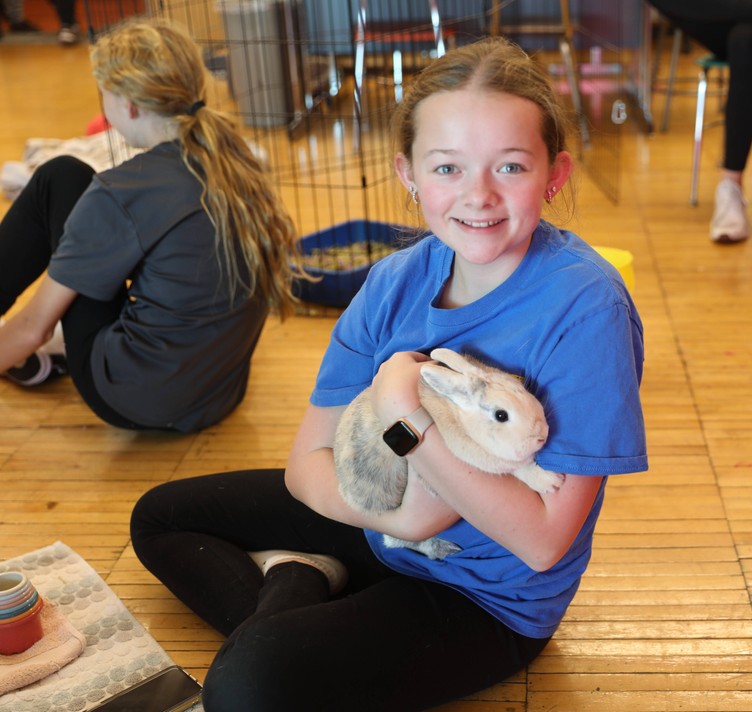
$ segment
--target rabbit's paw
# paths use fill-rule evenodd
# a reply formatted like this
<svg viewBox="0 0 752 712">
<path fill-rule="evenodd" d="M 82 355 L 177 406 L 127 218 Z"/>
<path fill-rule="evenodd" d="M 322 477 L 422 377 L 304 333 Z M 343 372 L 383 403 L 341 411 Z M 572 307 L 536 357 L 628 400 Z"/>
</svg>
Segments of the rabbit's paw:
<svg viewBox="0 0 752 712">
<path fill-rule="evenodd" d="M 545 470 L 534 463 L 519 469 L 514 474 L 534 490 L 540 493 L 551 493 L 559 490 L 566 478 L 565 474 Z"/>
<path fill-rule="evenodd" d="M 443 559 L 450 555 L 461 551 L 461 547 L 450 541 L 437 537 L 431 537 L 431 538 L 415 543 L 414 548 L 424 554 L 431 559 Z"/>
<path fill-rule="evenodd" d="M 389 535 L 383 535 L 384 545 L 390 548 L 407 548 L 419 552 L 431 559 L 443 559 L 452 554 L 459 552 L 462 548 L 457 545 L 439 537 L 433 537 L 420 541 L 410 541 L 396 538 Z"/>
</svg>

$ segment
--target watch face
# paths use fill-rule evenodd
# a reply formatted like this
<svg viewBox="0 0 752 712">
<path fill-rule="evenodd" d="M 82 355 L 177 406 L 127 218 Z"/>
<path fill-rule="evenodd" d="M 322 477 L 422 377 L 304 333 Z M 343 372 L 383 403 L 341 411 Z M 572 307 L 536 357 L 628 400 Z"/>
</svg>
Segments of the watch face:
<svg viewBox="0 0 752 712">
<path fill-rule="evenodd" d="M 395 423 L 383 432 L 383 437 L 384 441 L 398 456 L 404 456 L 410 452 L 420 441 L 419 437 L 415 434 L 408 424 L 400 420 Z"/>
</svg>

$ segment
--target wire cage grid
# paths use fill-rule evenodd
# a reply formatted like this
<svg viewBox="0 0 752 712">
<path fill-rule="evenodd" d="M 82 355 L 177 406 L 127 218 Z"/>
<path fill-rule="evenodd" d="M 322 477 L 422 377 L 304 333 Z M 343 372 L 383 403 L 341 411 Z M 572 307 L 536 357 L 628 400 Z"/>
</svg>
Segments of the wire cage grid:
<svg viewBox="0 0 752 712">
<path fill-rule="evenodd" d="M 183 27 L 201 48 L 207 68 L 213 79 L 208 103 L 234 115 L 292 216 L 300 237 L 323 236 L 323 246 L 331 238 L 330 231 L 352 223 L 357 231 L 373 222 L 376 235 L 384 224 L 418 229 L 421 220 L 392 171 L 389 128 L 390 116 L 416 72 L 451 47 L 488 35 L 501 7 L 506 20 L 511 20 L 520 3 L 506 0 L 84 0 L 90 39 L 128 15 L 163 17 Z M 366 230 L 365 237 L 338 247 L 337 261 L 348 263 L 356 273 L 381 255 L 381 251 L 371 249 L 371 230 Z M 112 137 L 112 153 L 116 162 L 128 156 L 128 149 Z M 324 248 L 313 251 L 316 267 L 326 270 Z M 536 5 L 557 5 L 549 0 L 542 0 Z M 544 46 L 536 39 L 532 47 Z"/>
<path fill-rule="evenodd" d="M 206 0 L 86 0 L 85 13 L 91 41 L 100 33 L 130 15 L 161 16 L 183 27 L 198 44 L 212 78 L 209 103 L 234 115 L 292 216 L 299 235 L 307 244 L 322 236 L 323 244 L 307 257 L 314 269 L 328 270 L 332 260 L 326 253 L 332 229 L 341 243 L 342 227 L 352 225 L 357 238 L 336 247 L 345 295 L 333 301 L 343 306 L 352 287 L 347 272 L 354 272 L 356 287 L 363 267 L 382 256 L 382 225 L 419 227 L 417 212 L 408 210 L 405 191 L 398 184 L 391 165 L 389 118 L 414 72 L 457 42 L 471 41 L 484 34 L 487 20 L 484 0 Z M 113 134 L 110 138 L 114 163 L 129 157 L 131 151 Z"/>
</svg>

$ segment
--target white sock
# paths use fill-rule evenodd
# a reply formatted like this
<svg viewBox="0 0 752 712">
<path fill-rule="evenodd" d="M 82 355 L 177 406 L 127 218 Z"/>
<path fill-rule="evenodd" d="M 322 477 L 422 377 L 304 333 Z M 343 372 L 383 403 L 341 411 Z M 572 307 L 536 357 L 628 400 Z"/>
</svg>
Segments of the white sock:
<svg viewBox="0 0 752 712">
<path fill-rule="evenodd" d="M 39 352 L 46 353 L 50 355 L 58 354 L 65 355 L 66 353 L 61 322 L 58 321 L 56 325 L 52 336 L 49 341 L 42 346 L 39 350 Z"/>
</svg>

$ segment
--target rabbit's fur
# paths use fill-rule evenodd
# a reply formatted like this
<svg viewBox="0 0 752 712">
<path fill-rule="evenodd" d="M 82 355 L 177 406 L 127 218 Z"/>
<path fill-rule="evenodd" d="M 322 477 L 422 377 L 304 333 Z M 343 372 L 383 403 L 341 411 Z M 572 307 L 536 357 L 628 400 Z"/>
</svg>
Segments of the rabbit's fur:
<svg viewBox="0 0 752 712">
<path fill-rule="evenodd" d="M 422 404 L 432 417 L 448 448 L 459 458 L 477 468 L 493 474 L 512 474 L 539 492 L 552 492 L 563 484 L 564 475 L 543 470 L 534 461 L 534 456 L 547 439 L 548 429 L 543 408 L 537 399 L 527 391 L 517 377 L 445 348 L 432 350 L 430 356 L 434 361 L 424 363 L 420 369 L 419 395 Z M 408 460 L 395 454 L 382 440 L 383 427 L 372 410 L 369 388 L 354 399 L 343 414 L 335 434 L 334 457 L 340 492 L 345 500 L 354 508 L 366 512 L 382 512 L 400 506 L 408 475 Z M 459 550 L 455 544 L 436 537 L 419 542 L 409 542 L 385 535 L 386 546 L 414 548 L 430 558 L 442 558 Z"/>
</svg>

